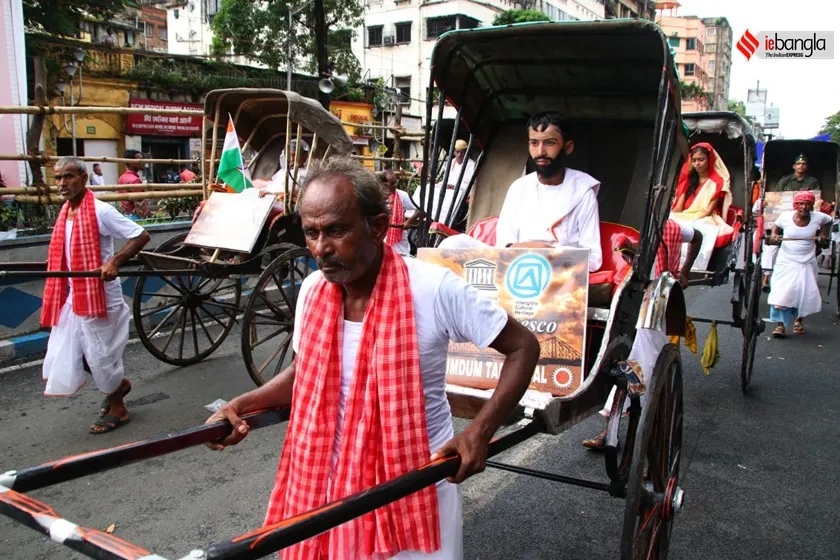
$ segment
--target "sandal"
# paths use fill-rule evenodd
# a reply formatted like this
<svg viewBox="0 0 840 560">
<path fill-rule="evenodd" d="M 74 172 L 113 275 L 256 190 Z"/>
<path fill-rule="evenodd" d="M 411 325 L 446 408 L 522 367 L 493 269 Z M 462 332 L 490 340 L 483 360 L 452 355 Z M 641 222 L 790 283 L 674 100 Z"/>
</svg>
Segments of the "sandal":
<svg viewBox="0 0 840 560">
<path fill-rule="evenodd" d="M 772 332 L 772 336 L 775 338 L 785 338 L 786 335 L 784 326 L 780 325 L 779 324 Z"/>
<path fill-rule="evenodd" d="M 107 433 L 113 431 L 126 424 L 130 421 L 129 416 L 123 419 L 109 414 L 107 414 L 95 422 L 89 429 L 89 433 L 97 435 Z"/>
<path fill-rule="evenodd" d="M 110 411 L 111 405 L 110 398 L 112 397 L 109 395 L 104 397 L 100 404 L 100 418 L 103 418 Z M 122 398 L 124 398 L 132 391 L 132 386 L 130 382 L 128 382 L 128 388 L 122 394 Z"/>
<path fill-rule="evenodd" d="M 793 330 L 794 334 L 799 335 L 804 334 L 807 332 L 804 326 L 801 321 L 795 321 L 793 326 Z"/>
<path fill-rule="evenodd" d="M 598 450 L 604 448 L 605 444 L 606 434 L 606 429 L 597 436 L 583 441 L 582 444 L 585 448 Z"/>
</svg>

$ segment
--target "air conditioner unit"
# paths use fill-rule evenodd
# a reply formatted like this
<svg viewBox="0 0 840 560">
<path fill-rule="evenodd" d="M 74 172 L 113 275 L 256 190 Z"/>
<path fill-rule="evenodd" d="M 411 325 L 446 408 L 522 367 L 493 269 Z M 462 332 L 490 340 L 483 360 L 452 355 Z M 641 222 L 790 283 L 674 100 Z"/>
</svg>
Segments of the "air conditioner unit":
<svg viewBox="0 0 840 560">
<path fill-rule="evenodd" d="M 384 39 L 384 45 L 387 46 L 393 46 L 395 43 L 395 38 L 392 34 L 392 36 L 385 36 Z"/>
</svg>

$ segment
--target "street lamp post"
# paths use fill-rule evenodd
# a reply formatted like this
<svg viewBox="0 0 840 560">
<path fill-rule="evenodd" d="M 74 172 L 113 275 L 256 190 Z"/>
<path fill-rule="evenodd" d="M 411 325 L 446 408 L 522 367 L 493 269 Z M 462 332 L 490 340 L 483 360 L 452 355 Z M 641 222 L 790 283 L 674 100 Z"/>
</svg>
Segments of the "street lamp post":
<svg viewBox="0 0 840 560">
<path fill-rule="evenodd" d="M 79 73 L 79 97 L 78 102 L 81 102 L 83 85 L 82 78 L 83 73 L 82 71 L 83 61 L 85 57 L 85 51 L 80 48 L 76 48 L 73 52 L 73 56 L 76 62 L 71 61 L 67 63 L 64 70 L 69 79 L 70 97 L 70 105 L 75 107 L 76 103 L 74 98 L 73 81 L 77 68 Z M 71 115 L 71 127 L 72 149 L 73 156 L 77 156 L 76 129 L 75 113 Z M 59 90 L 63 98 L 65 87 L 62 85 Z M 63 84 L 63 80 L 60 82 Z"/>
<path fill-rule="evenodd" d="M 296 8 L 289 10 L 289 25 L 287 39 L 287 91 L 291 91 L 292 87 L 292 69 L 293 65 L 292 54 L 292 44 L 293 22 L 293 16 L 300 12 L 312 3 L 314 0 L 309 0 L 302 5 Z"/>
</svg>

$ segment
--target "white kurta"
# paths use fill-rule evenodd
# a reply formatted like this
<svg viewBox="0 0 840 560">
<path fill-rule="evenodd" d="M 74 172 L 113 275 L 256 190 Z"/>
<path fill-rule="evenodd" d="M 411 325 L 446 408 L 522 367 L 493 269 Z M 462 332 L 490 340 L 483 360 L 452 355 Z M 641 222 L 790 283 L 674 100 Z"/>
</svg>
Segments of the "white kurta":
<svg viewBox="0 0 840 560">
<path fill-rule="evenodd" d="M 457 188 L 449 189 L 441 183 L 435 185 L 434 189 L 427 189 L 426 198 L 420 202 L 424 209 L 428 208 L 427 197 L 432 196 L 432 212 L 430 216 L 440 222 L 445 222 L 453 205 L 452 215 L 453 219 L 466 194 L 467 188 L 475 172 L 475 162 L 465 157 L 464 163 L 460 164 L 454 159 L 450 166 L 450 171 L 447 184 L 455 186 L 463 168 L 463 178 Z M 444 198 L 441 206 L 439 202 L 442 191 Z M 438 217 L 437 210 L 440 205 L 441 210 Z"/>
<path fill-rule="evenodd" d="M 820 312 L 822 301 L 817 281 L 818 269 L 816 258 L 816 248 L 814 239 L 801 241 L 783 241 L 778 252 L 771 283 L 771 291 L 768 297 L 768 304 L 780 308 L 796 308 L 798 317 L 803 317 Z M 786 212 L 776 220 L 775 225 L 784 231 L 784 239 L 817 236 L 822 226 L 832 222 L 831 217 L 820 212 L 811 212 L 809 225 L 802 227 L 796 225 L 793 219 L 795 212 Z"/>
<path fill-rule="evenodd" d="M 119 279 L 105 283 L 107 318 L 80 317 L 72 311 L 72 289 L 68 290 L 67 300 L 62 308 L 58 322 L 51 330 L 41 376 L 46 382 L 45 394 L 52 396 L 66 396 L 74 393 L 85 384 L 85 379 L 82 358 L 87 360 L 97 388 L 105 394 L 111 394 L 119 387 L 124 375 L 122 356 L 128 338 L 131 313 L 123 298 Z M 109 204 L 95 199 L 95 210 L 100 236 L 100 251 L 102 262 L 107 262 L 114 254 L 114 239 L 132 239 L 142 234 L 143 228 L 121 214 Z M 69 255 L 73 221 L 67 220 L 65 228 L 65 255 Z"/>
<path fill-rule="evenodd" d="M 545 185 L 540 182 L 536 173 L 529 174 L 515 181 L 508 190 L 499 218 L 496 230 L 496 247 L 503 247 L 511 243 L 533 241 L 542 242 L 555 246 L 590 248 L 589 271 L 593 272 L 601 268 L 602 262 L 597 194 L 601 183 L 585 173 L 567 168 L 564 180 L 560 185 Z M 441 248 L 473 248 L 484 244 L 465 235 L 449 237 L 440 244 Z"/>
<path fill-rule="evenodd" d="M 454 436 L 451 413 L 445 390 L 445 377 L 447 354 L 449 341 L 470 342 L 483 349 L 494 341 L 507 322 L 507 313 L 447 269 L 410 258 L 405 258 L 414 308 L 420 366 L 423 387 L 430 452 L 438 450 Z M 437 487 L 442 549 L 435 553 L 404 552 L 392 557 L 399 560 L 457 560 L 463 557 L 463 524 L 460 491 L 457 485 L 442 480 Z M 338 418 L 333 454 L 337 452 L 342 430 L 341 424 L 353 374 L 353 368 L 361 335 L 361 323 L 344 321 L 344 332 Z M 321 275 L 317 272 L 304 279 L 297 302 L 293 347 L 297 353 L 306 294 Z"/>
</svg>

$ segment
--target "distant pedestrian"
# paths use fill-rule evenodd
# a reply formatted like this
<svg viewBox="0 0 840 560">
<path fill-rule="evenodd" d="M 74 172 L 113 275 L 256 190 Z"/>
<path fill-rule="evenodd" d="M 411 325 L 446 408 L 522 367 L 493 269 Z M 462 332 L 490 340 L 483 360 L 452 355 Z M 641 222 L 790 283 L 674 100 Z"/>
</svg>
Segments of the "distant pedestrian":
<svg viewBox="0 0 840 560">
<path fill-rule="evenodd" d="M 90 428 L 90 433 L 99 434 L 111 431 L 128 422 L 128 413 L 123 398 L 131 389 L 131 384 L 124 376 L 123 353 L 129 334 L 130 311 L 123 298 L 121 285 L 117 278 L 120 266 L 135 255 L 149 242 L 150 236 L 144 229 L 122 215 L 110 205 L 97 199 L 86 186 L 88 176 L 84 163 L 76 157 L 59 159 L 54 168 L 56 184 L 65 201 L 56 221 L 48 252 L 47 271 L 100 271 L 99 278 L 48 278 L 45 285 L 41 318 L 42 326 L 52 328 L 43 367 L 43 378 L 46 382 L 45 396 L 68 396 L 79 390 L 86 380 L 84 363 L 88 365 L 97 388 L 106 395 L 100 407 L 100 418 Z M 128 239 L 122 250 L 115 254 L 114 239 Z"/>
<path fill-rule="evenodd" d="M 90 186 L 100 186 L 105 184 L 105 180 L 99 163 L 93 165 L 93 172 L 90 176 Z"/>
<path fill-rule="evenodd" d="M 189 165 L 183 165 L 180 175 L 181 182 L 186 183 L 192 183 L 197 179 L 197 175 L 191 170 Z"/>
<path fill-rule="evenodd" d="M 143 155 L 139 150 L 129 149 L 123 153 L 123 159 L 133 159 L 138 161 L 126 164 L 126 171 L 118 178 L 118 185 L 124 185 L 143 184 L 139 174 L 144 165 L 142 161 Z M 123 214 L 132 214 L 138 217 L 145 217 L 149 215 L 148 207 L 145 201 L 136 202 L 131 200 L 125 200 L 120 202 Z M 139 192 L 136 190 L 124 190 L 118 192 L 123 193 Z"/>
</svg>

